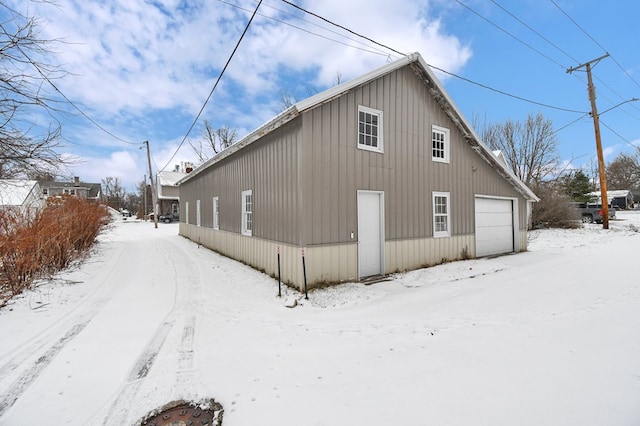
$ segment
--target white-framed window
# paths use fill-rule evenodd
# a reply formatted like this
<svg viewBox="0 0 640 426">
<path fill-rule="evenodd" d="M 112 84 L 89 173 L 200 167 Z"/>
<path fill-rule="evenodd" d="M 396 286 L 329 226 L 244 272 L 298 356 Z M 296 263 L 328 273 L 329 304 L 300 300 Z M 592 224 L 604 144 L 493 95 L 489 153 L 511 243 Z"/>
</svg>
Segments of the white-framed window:
<svg viewBox="0 0 640 426">
<path fill-rule="evenodd" d="M 197 199 L 196 202 L 196 226 L 201 226 L 201 204 L 200 199 Z"/>
<path fill-rule="evenodd" d="M 369 108 L 362 106 L 358 106 L 358 148 L 378 152 L 383 152 L 383 115 L 382 111 Z"/>
<path fill-rule="evenodd" d="M 451 235 L 450 222 L 450 205 L 449 201 L 450 195 L 448 192 L 432 192 L 433 208 L 433 221 L 434 237 L 448 237 Z"/>
<path fill-rule="evenodd" d="M 252 190 L 246 190 L 242 192 L 242 234 L 250 236 L 252 235 L 253 223 L 253 203 Z"/>
<path fill-rule="evenodd" d="M 185 202 L 185 224 L 189 224 L 189 201 Z"/>
<path fill-rule="evenodd" d="M 75 189 L 69 189 L 65 188 L 63 191 L 64 194 L 71 195 L 76 195 L 76 193 Z"/>
<path fill-rule="evenodd" d="M 49 188 L 43 188 L 42 191 L 43 195 L 45 195 L 45 196 L 49 194 L 48 189 Z"/>
<path fill-rule="evenodd" d="M 434 125 L 432 127 L 432 140 L 431 144 L 432 154 L 432 160 L 437 162 L 450 163 L 450 130 L 446 128 Z"/>
<path fill-rule="evenodd" d="M 172 214 L 175 215 L 179 215 L 179 204 L 177 203 L 172 203 Z"/>
<path fill-rule="evenodd" d="M 216 197 L 213 197 L 213 229 L 215 230 L 219 230 L 219 199 L 216 195 Z"/>
</svg>

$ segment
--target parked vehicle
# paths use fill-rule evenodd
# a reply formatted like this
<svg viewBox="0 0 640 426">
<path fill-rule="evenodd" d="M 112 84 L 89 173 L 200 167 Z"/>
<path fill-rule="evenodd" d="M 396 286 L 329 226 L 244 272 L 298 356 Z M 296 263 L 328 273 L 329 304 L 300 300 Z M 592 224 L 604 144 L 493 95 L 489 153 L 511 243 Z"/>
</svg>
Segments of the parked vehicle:
<svg viewBox="0 0 640 426">
<path fill-rule="evenodd" d="M 603 223 L 603 209 L 601 204 L 591 203 L 572 203 L 572 206 L 578 210 L 581 216 L 582 223 Z M 610 206 L 608 210 L 609 215 L 609 219 L 615 219 L 615 208 Z"/>
<path fill-rule="evenodd" d="M 165 215 L 161 215 L 158 220 L 161 222 L 168 223 L 170 223 L 174 221 L 179 221 L 179 215 L 177 214 L 169 214 Z"/>
</svg>

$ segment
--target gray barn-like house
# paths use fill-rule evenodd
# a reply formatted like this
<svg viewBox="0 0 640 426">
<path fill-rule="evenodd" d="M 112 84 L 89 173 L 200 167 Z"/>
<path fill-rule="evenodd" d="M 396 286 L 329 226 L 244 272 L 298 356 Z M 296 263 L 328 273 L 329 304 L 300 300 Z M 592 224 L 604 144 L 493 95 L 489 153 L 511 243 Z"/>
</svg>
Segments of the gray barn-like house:
<svg viewBox="0 0 640 426">
<path fill-rule="evenodd" d="M 302 252 L 305 257 L 307 281 L 310 287 L 321 283 L 357 280 L 468 257 L 478 257 L 526 250 L 530 203 L 539 200 L 479 139 L 420 55 L 416 53 L 293 105 L 273 119 L 180 180 L 180 234 L 209 248 L 275 276 L 277 272 L 277 252 L 281 257 L 282 280 L 301 289 L 303 283 Z"/>
</svg>

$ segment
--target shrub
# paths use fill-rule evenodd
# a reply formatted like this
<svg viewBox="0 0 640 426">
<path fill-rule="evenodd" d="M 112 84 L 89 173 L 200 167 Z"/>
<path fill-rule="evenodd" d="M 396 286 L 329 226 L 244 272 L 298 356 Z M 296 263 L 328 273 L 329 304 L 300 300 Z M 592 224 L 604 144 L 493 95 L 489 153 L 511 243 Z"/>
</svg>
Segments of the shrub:
<svg viewBox="0 0 640 426">
<path fill-rule="evenodd" d="M 0 210 L 0 308 L 12 297 L 20 293 L 36 279 L 48 276 L 68 266 L 71 262 L 84 254 L 93 244 L 104 224 L 108 222 L 108 213 L 102 205 L 73 197 L 65 197 L 58 199 L 54 199 L 41 211 L 27 215 L 11 210 Z"/>
</svg>

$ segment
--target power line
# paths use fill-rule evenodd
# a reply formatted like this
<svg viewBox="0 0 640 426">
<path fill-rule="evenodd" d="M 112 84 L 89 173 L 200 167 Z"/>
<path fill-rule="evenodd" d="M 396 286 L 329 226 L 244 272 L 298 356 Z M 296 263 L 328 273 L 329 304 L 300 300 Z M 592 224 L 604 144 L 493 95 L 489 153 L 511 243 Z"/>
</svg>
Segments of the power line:
<svg viewBox="0 0 640 426">
<path fill-rule="evenodd" d="M 584 114 L 586 112 L 566 108 L 558 107 L 540 102 L 535 101 L 497 89 L 461 76 L 433 65 L 426 63 L 429 67 L 451 76 L 491 91 L 529 103 L 548 108 L 568 112 Z M 332 25 L 345 30 L 352 34 L 367 40 L 377 45 L 403 56 L 407 56 L 397 50 L 376 41 L 368 37 L 358 33 L 343 26 L 294 4 L 287 0 L 281 0 L 285 3 L 290 5 L 299 10 L 316 17 Z"/>
<path fill-rule="evenodd" d="M 383 56 L 388 56 L 388 54 L 378 49 L 376 51 L 370 50 L 372 47 L 358 40 L 344 36 L 344 35 L 330 29 L 326 28 L 307 20 L 302 19 L 275 7 L 267 4 L 263 5 L 285 15 L 288 15 L 294 18 L 299 19 L 308 24 L 319 28 L 323 30 L 337 35 L 353 42 L 360 44 L 368 48 L 365 48 L 351 45 L 342 41 L 336 40 L 329 37 L 292 24 L 288 22 L 260 13 L 257 15 L 265 18 L 307 33 L 345 46 L 355 48 L 366 52 Z M 216 0 L 219 2 L 247 12 L 251 12 L 251 10 L 224 0 Z"/>
<path fill-rule="evenodd" d="M 577 63 L 579 61 L 573 57 L 568 53 L 559 47 L 544 36 L 539 32 L 504 7 L 495 0 L 489 0 L 520 23 L 553 47 Z"/>
<path fill-rule="evenodd" d="M 370 38 L 360 34 L 348 28 L 336 23 L 329 20 L 315 13 L 305 9 L 287 0 L 281 0 L 285 3 L 301 11 L 317 18 L 341 29 L 359 37 L 369 41 L 377 45 L 387 49 L 401 56 L 406 56 L 406 54 L 398 51 L 390 47 L 380 43 Z"/>
<path fill-rule="evenodd" d="M 19 51 L 36 70 L 42 77 L 46 81 L 72 106 L 84 117 L 98 128 L 107 134 L 116 139 L 122 142 L 132 145 L 139 145 L 142 143 L 136 143 L 130 142 L 114 134 L 102 126 L 94 120 L 86 113 L 81 109 L 64 94 L 48 77 L 40 68 L 38 64 L 33 61 L 22 49 L 19 45 L 16 45 L 17 50 Z"/>
<path fill-rule="evenodd" d="M 639 145 L 635 145 L 627 139 L 622 136 L 616 131 L 600 119 L 599 122 L 617 136 L 622 140 L 632 147 L 638 149 L 636 148 L 640 148 L 640 146 Z"/>
<path fill-rule="evenodd" d="M 165 165 L 160 171 L 164 170 L 171 162 L 185 142 L 188 136 L 195 126 L 206 106 L 213 94 L 231 61 L 257 13 L 262 1 L 260 0 L 247 24 L 223 68 L 218 77 L 210 92 L 187 132 L 173 154 Z"/>
<path fill-rule="evenodd" d="M 566 68 L 560 63 L 549 56 L 517 37 L 508 31 L 487 18 L 482 15 L 464 3 L 460 0 L 454 0 L 459 4 L 480 18 L 484 20 L 488 23 L 517 41 L 546 59 L 556 64 L 562 68 Z"/>
<path fill-rule="evenodd" d="M 580 25 L 566 12 L 558 5 L 556 1 L 550 0 L 560 12 L 564 14 L 567 18 L 603 51 L 608 53 L 607 49 L 606 49 Z M 639 84 L 623 66 L 611 55 L 610 56 L 614 62 L 623 72 L 629 78 L 640 88 L 640 82 Z"/>
</svg>

